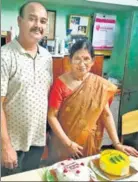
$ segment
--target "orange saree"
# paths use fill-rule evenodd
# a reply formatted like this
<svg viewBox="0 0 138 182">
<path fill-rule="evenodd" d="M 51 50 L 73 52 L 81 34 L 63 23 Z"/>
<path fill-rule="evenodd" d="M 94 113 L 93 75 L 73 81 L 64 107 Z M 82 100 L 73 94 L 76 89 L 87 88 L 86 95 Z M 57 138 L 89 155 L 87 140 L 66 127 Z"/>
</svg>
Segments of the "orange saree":
<svg viewBox="0 0 138 182">
<path fill-rule="evenodd" d="M 84 157 L 98 153 L 100 149 L 103 135 L 104 128 L 102 114 L 103 116 L 104 109 L 109 100 L 115 93 L 117 89 L 116 86 L 104 79 L 94 74 L 90 74 L 78 88 L 68 97 L 66 99 L 62 104 L 59 110 L 58 119 L 63 129 L 68 137 L 73 141 L 84 147 L 83 153 Z M 49 149 L 49 157 L 55 162 L 66 159 L 70 155 L 65 147 L 55 135 L 53 132 L 51 139 Z"/>
</svg>

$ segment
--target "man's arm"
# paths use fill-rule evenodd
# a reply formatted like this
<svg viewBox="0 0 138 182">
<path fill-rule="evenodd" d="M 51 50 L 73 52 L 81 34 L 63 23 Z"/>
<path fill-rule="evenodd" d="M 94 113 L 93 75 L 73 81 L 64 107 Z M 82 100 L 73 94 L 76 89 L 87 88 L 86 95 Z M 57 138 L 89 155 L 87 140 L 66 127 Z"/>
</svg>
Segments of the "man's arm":
<svg viewBox="0 0 138 182">
<path fill-rule="evenodd" d="M 10 55 L 6 55 L 8 54 L 7 50 L 3 49 L 1 51 L 1 138 L 2 148 L 1 157 L 2 165 L 7 168 L 12 168 L 17 167 L 17 156 L 16 152 L 12 146 L 10 139 L 10 137 L 8 133 L 6 117 L 4 110 L 4 103 L 6 99 L 6 96 L 8 92 L 8 87 L 10 78 L 11 68 L 11 62 Z"/>
<path fill-rule="evenodd" d="M 8 136 L 7 126 L 6 117 L 3 109 L 3 105 L 5 98 L 6 97 L 1 97 L 1 136 L 2 148 L 4 148 L 5 144 L 7 145 L 11 144 L 9 134 Z"/>
<path fill-rule="evenodd" d="M 17 167 L 17 154 L 15 150 L 13 149 L 10 139 L 9 134 L 8 136 L 7 123 L 5 113 L 3 108 L 3 104 L 5 99 L 5 97 L 1 97 L 1 137 L 2 149 L 1 147 L 2 151 L 2 165 L 7 168 L 13 169 L 13 168 Z"/>
</svg>

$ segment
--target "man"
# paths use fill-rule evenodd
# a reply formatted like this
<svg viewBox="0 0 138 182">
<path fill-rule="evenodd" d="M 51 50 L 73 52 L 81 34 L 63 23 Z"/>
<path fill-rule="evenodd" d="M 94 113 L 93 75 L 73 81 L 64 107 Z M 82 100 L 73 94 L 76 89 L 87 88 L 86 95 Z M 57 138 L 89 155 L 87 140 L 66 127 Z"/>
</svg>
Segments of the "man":
<svg viewBox="0 0 138 182">
<path fill-rule="evenodd" d="M 52 59 L 50 55 L 47 50 L 38 45 L 38 41 L 44 37 L 47 20 L 47 12 L 44 6 L 38 2 L 28 2 L 21 7 L 19 11 L 18 21 L 19 31 L 19 36 L 12 41 L 6 45 L 2 47 L 1 52 L 1 109 L 2 107 L 1 116 L 1 130 L 2 152 L 2 176 L 33 169 L 38 168 L 45 144 L 46 138 L 46 127 L 47 109 L 48 93 L 52 80 Z"/>
</svg>

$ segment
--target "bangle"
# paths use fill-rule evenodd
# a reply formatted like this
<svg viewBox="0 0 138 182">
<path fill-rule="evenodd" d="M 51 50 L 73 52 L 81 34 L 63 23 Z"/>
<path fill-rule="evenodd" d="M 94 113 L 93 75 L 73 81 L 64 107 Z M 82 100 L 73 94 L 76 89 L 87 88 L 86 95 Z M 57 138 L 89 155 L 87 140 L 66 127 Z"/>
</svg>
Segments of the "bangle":
<svg viewBox="0 0 138 182">
<path fill-rule="evenodd" d="M 69 148 L 72 147 L 73 142 L 71 141 L 70 145 L 68 146 Z"/>
</svg>

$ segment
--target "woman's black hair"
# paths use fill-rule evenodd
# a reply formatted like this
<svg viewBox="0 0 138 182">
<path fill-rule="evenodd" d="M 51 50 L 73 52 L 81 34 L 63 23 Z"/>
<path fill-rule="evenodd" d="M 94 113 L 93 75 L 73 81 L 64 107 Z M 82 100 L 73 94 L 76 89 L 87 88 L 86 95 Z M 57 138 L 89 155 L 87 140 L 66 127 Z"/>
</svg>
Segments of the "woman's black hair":
<svg viewBox="0 0 138 182">
<path fill-rule="evenodd" d="M 77 42 L 73 44 L 70 50 L 70 58 L 71 60 L 73 56 L 78 50 L 83 49 L 87 50 L 93 59 L 94 55 L 94 51 L 92 45 L 92 43 L 90 41 L 86 40 L 78 40 Z"/>
</svg>

